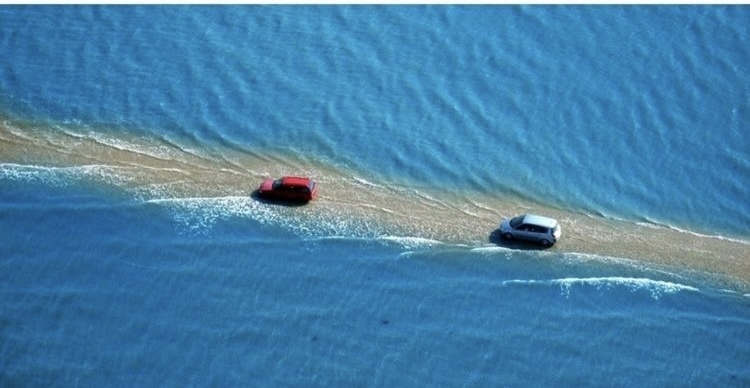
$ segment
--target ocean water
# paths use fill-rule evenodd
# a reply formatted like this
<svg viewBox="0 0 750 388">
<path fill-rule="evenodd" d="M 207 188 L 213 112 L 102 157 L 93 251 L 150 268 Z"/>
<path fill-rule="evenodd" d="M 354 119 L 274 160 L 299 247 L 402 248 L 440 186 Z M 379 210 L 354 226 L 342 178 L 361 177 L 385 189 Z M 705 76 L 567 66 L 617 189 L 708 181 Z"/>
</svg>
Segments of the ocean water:
<svg viewBox="0 0 750 388">
<path fill-rule="evenodd" d="M 742 6 L 0 6 L 0 300 L 0 386 L 633 386 L 750 386 L 750 142 L 747 137 L 750 114 L 750 8 Z M 502 218 L 525 212 L 544 213 L 560 220 L 564 237 L 550 250 L 496 241 L 491 234 Z M 265 176 L 308 174 L 320 182 L 320 197 L 304 207 L 260 203 L 250 195 Z"/>
</svg>

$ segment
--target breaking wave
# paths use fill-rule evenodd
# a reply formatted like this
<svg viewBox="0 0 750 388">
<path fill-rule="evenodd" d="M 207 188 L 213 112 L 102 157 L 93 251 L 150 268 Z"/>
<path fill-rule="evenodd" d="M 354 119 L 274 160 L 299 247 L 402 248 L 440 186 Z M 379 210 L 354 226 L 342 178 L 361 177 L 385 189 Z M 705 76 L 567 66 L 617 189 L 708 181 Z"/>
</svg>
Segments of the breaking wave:
<svg viewBox="0 0 750 388">
<path fill-rule="evenodd" d="M 538 280 L 507 280 L 502 282 L 502 286 L 526 286 L 559 287 L 563 296 L 569 297 L 574 288 L 582 287 L 587 287 L 605 291 L 617 289 L 625 289 L 631 292 L 648 292 L 653 299 L 657 300 L 663 295 L 686 291 L 691 292 L 696 292 L 700 289 L 691 286 L 664 281 L 645 278 L 613 277 L 593 277 L 591 278 L 569 278 Z"/>
</svg>

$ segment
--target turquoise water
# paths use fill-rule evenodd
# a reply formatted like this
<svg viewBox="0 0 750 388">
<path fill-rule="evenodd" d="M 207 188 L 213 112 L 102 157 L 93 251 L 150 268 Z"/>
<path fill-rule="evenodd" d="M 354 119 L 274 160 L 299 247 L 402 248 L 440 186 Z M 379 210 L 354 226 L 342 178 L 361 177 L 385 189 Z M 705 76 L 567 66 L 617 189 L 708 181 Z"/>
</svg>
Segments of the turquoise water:
<svg viewBox="0 0 750 388">
<path fill-rule="evenodd" d="M 745 289 L 727 289 L 698 275 L 647 263 L 681 259 L 684 252 L 644 245 L 621 249 L 628 257 L 598 251 L 576 227 L 603 220 L 668 232 L 669 237 L 701 239 L 689 253 L 710 264 L 729 258 L 743 266 L 748 257 L 750 144 L 747 140 L 750 8 L 739 6 L 531 6 L 355 6 L 92 7 L 86 6 L 2 6 L 0 14 L 0 108 L 5 119 L 0 145 L 0 292 L 4 301 L 0 308 L 0 382 L 7 386 L 136 385 L 408 386 L 629 385 L 747 386 L 750 382 L 750 307 Z M 485 224 L 524 209 L 546 209 L 563 219 L 563 241 L 551 250 L 511 249 L 488 242 Z M 321 200 L 306 207 L 281 207 L 259 203 L 248 197 L 264 175 L 309 173 L 321 182 Z M 602 229 L 596 240 L 618 240 L 618 232 Z"/>
</svg>

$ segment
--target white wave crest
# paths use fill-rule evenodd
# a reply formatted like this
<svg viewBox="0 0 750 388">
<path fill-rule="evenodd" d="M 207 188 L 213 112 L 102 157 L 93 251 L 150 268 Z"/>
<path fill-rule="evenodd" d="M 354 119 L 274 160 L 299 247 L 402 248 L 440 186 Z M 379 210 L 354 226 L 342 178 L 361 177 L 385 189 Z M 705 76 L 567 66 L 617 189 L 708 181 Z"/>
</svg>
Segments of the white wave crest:
<svg viewBox="0 0 750 388">
<path fill-rule="evenodd" d="M 440 241 L 422 237 L 389 235 L 367 223 L 362 223 L 355 219 L 340 215 L 317 212 L 312 208 L 304 207 L 291 207 L 269 205 L 246 196 L 227 197 L 166 198 L 145 200 L 146 203 L 167 207 L 170 211 L 174 220 L 186 231 L 196 234 L 204 234 L 211 230 L 218 222 L 234 217 L 243 217 L 254 220 L 263 224 L 277 226 L 290 231 L 299 236 L 313 240 L 345 239 L 374 241 L 390 244 L 396 244 L 408 250 L 426 249 L 444 244 Z"/>
<path fill-rule="evenodd" d="M 378 188 L 382 188 L 383 186 L 381 185 L 356 176 L 353 176 L 352 179 L 358 183 L 365 186 L 373 187 Z"/>
<path fill-rule="evenodd" d="M 57 126 L 56 129 L 62 133 L 75 139 L 94 142 L 103 146 L 137 155 L 141 155 L 163 160 L 173 160 L 183 156 L 182 152 L 179 152 L 180 148 L 161 139 L 157 141 L 143 137 L 135 140 L 139 140 L 139 143 L 99 132 L 89 131 L 84 133 L 73 129 Z"/>
<path fill-rule="evenodd" d="M 486 245 L 484 246 L 471 248 L 470 251 L 472 252 L 481 254 L 486 256 L 490 256 L 498 254 L 503 254 L 507 258 L 511 257 L 509 255 L 515 252 L 515 250 L 511 248 L 493 245 Z"/>
<path fill-rule="evenodd" d="M 599 290 L 608 290 L 620 287 L 628 289 L 632 292 L 643 291 L 649 292 L 653 299 L 658 299 L 665 294 L 670 294 L 682 291 L 699 291 L 694 287 L 670 282 L 643 278 L 613 277 L 593 277 L 591 278 L 569 278 L 538 280 L 507 280 L 502 283 L 503 286 L 516 285 L 524 285 L 559 286 L 561 290 L 562 295 L 569 297 L 572 288 L 578 286 L 585 286 L 594 287 Z"/>
<path fill-rule="evenodd" d="M 199 234 L 203 234 L 209 230 L 219 221 L 235 216 L 248 216 L 259 215 L 262 211 L 255 201 L 248 197 L 233 197 L 205 198 L 198 197 L 194 198 L 173 198 L 151 199 L 145 202 L 168 207 L 172 210 L 174 220 L 188 231 Z"/>
<path fill-rule="evenodd" d="M 443 242 L 427 238 L 407 236 L 381 236 L 377 239 L 384 241 L 395 243 L 407 249 L 422 249 L 434 247 L 439 245 L 443 245 Z"/>
<path fill-rule="evenodd" d="M 264 225 L 276 226 L 290 231 L 303 238 L 319 238 L 327 236 L 339 236 L 347 238 L 376 238 L 384 232 L 366 220 L 361 220 L 332 212 L 323 212 L 312 206 L 289 207 L 267 204 L 256 200 L 248 196 L 232 196 L 228 197 L 166 198 L 145 200 L 145 202 L 162 206 L 168 207 L 172 213 L 174 220 L 190 233 L 204 234 L 211 230 L 218 222 L 235 217 L 240 217 L 254 220 Z"/>
<path fill-rule="evenodd" d="M 41 166 L 35 165 L 22 165 L 10 163 L 0 163 L 0 179 L 15 180 L 19 181 L 43 183 L 58 187 L 70 185 L 73 181 L 87 180 L 91 180 L 114 184 L 121 184 L 128 180 L 124 175 L 119 173 L 116 169 L 109 166 L 101 165 L 88 165 L 68 167 Z"/>
</svg>

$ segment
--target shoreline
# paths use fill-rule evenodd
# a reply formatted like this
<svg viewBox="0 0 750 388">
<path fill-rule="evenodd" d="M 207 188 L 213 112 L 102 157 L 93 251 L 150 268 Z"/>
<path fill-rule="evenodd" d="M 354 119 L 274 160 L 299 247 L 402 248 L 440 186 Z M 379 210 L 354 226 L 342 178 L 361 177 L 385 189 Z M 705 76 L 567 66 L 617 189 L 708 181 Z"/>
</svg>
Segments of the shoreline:
<svg viewBox="0 0 750 388">
<path fill-rule="evenodd" d="M 529 212 L 544 214 L 558 219 L 563 227 L 563 238 L 549 251 L 587 254 L 635 260 L 647 264 L 674 268 L 680 271 L 704 273 L 711 278 L 716 276 L 725 279 L 723 283 L 744 293 L 750 292 L 750 250 L 750 241 L 729 237 L 707 235 L 675 227 L 646 222 L 614 219 L 545 206 L 518 198 L 502 198 L 484 194 L 440 191 L 429 188 L 410 188 L 402 185 L 364 179 L 330 166 L 284 155 L 255 155 L 235 150 L 214 150 L 218 155 L 202 154 L 159 139 L 148 139 L 89 132 L 84 133 L 32 124 L 16 124 L 6 119 L 0 125 L 0 162 L 6 166 L 17 165 L 21 168 L 67 168 L 82 179 L 112 186 L 142 200 L 172 198 L 249 196 L 263 177 L 295 173 L 312 175 L 321 185 L 320 197 L 305 207 L 279 210 L 278 217 L 295 217 L 318 220 L 332 227 L 371 229 L 389 235 L 405 235 L 451 243 L 480 245 L 489 243 L 489 237 L 502 218 Z"/>
</svg>

